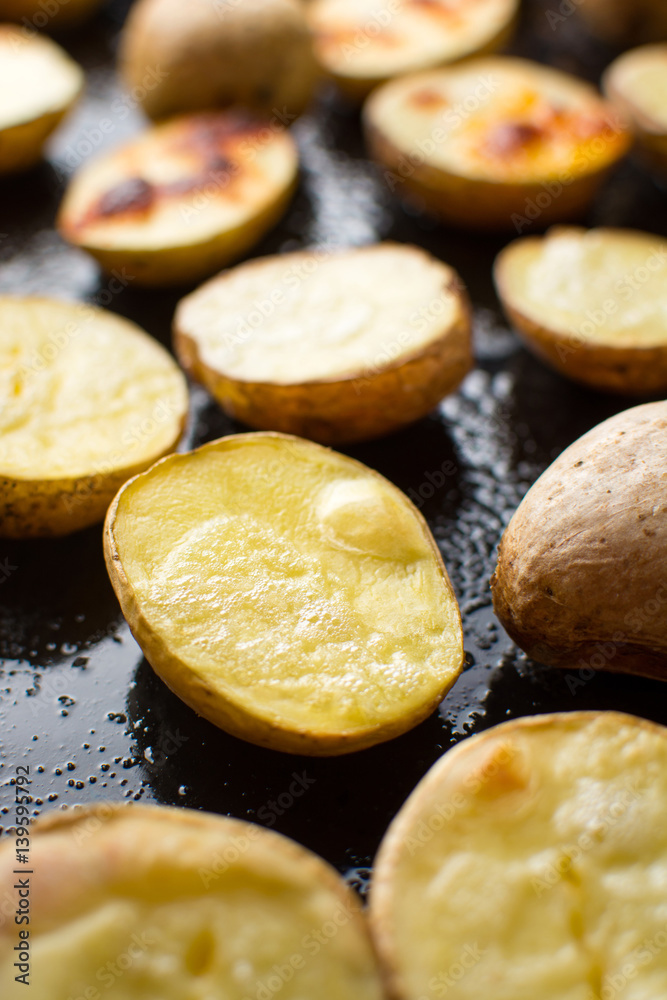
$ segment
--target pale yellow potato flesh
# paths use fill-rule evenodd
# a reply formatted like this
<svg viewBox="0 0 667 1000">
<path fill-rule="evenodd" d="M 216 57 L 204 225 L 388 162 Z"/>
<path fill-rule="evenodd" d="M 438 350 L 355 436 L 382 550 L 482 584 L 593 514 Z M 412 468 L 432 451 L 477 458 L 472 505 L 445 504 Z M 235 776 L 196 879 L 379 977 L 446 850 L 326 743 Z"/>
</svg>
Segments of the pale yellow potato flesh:
<svg viewBox="0 0 667 1000">
<path fill-rule="evenodd" d="M 0 534 L 18 537 L 68 533 L 103 519 L 106 508 L 122 483 L 174 448 L 187 417 L 188 395 L 184 377 L 165 349 L 131 322 L 89 305 L 36 298 L 23 298 L 0 297 Z"/>
<path fill-rule="evenodd" d="M 174 321 L 175 346 L 183 367 L 196 379 L 204 383 L 228 413 L 254 427 L 292 433 L 329 443 L 365 439 L 395 430 L 427 414 L 447 392 L 454 390 L 472 365 L 469 307 L 462 281 L 452 269 L 417 247 L 387 243 L 343 251 L 306 251 L 265 258 L 241 265 L 211 280 L 180 303 Z"/>
<path fill-rule="evenodd" d="M 496 259 L 495 282 L 507 315 L 530 349 L 562 374 L 597 388 L 636 394 L 667 390 L 667 242 L 659 236 L 630 230 L 561 228 L 551 230 L 545 237 L 527 237 L 511 243 Z"/>
<path fill-rule="evenodd" d="M 41 157 L 44 143 L 76 100 L 82 90 L 84 79 L 83 71 L 59 46 L 49 39 L 10 24 L 0 24 L 0 174 L 27 169 L 37 163 Z"/>
<path fill-rule="evenodd" d="M 151 118 L 160 119 L 178 113 L 235 105 L 242 106 L 267 116 L 281 115 L 284 123 L 291 122 L 310 102 L 319 74 L 301 0 L 187 0 L 138 0 L 131 8 L 122 34 L 120 54 L 120 69 L 128 91 L 137 89 L 143 109 Z"/>
<path fill-rule="evenodd" d="M 436 0 L 428 3 L 418 0 L 314 0 L 308 6 L 308 18 L 314 37 L 315 52 L 323 67 L 349 95 L 362 97 L 376 85 L 395 76 L 452 63 L 471 55 L 499 47 L 509 36 L 518 6 L 517 0 Z"/>
<path fill-rule="evenodd" d="M 625 53 L 610 64 L 603 77 L 603 87 L 609 98 L 615 102 L 621 111 L 630 121 L 636 133 L 640 147 L 649 163 L 663 172 L 667 171 L 667 44 L 643 46 Z"/>
<path fill-rule="evenodd" d="M 462 669 L 462 636 L 458 605 L 438 551 L 423 519 L 404 495 L 382 477 L 357 462 L 307 441 L 282 435 L 258 433 L 225 438 L 189 454 L 170 457 L 126 485 L 108 512 L 105 534 L 107 568 L 126 618 L 155 671 L 193 709 L 232 734 L 270 748 L 316 755 L 342 754 L 386 740 L 413 727 L 435 709 Z"/>
<path fill-rule="evenodd" d="M 190 810 L 105 803 L 50 815 L 31 828 L 31 886 L 29 990 L 15 979 L 20 926 L 6 919 L 0 928 L 0 971 L 5 999 L 14 1000 L 29 992 L 33 1000 L 49 1000 L 84 997 L 96 1000 L 208 1000 L 213 997 L 235 1000 L 278 994 L 284 1000 L 316 997 L 327 1000 L 383 1000 L 376 965 L 360 906 L 337 873 L 318 857 L 287 838 L 245 822 Z M 0 877 L 5 887 L 16 884 L 15 844 L 6 837 L 0 851 Z"/>
<path fill-rule="evenodd" d="M 381 165 L 390 189 L 450 223 L 484 229 L 514 228 L 519 234 L 534 224 L 542 228 L 554 221 L 576 217 L 586 208 L 609 168 L 628 150 L 630 135 L 614 109 L 588 83 L 546 66 L 521 59 L 499 56 L 471 60 L 456 66 L 415 74 L 391 81 L 372 93 L 363 111 L 370 152 Z"/>
<path fill-rule="evenodd" d="M 58 225 L 64 239 L 89 251 L 106 270 L 125 266 L 138 284 L 159 285 L 193 281 L 212 273 L 250 249 L 283 214 L 296 183 L 298 164 L 297 149 L 289 132 L 279 122 L 260 121 L 239 110 L 183 116 L 149 129 L 133 140 L 85 164 L 72 179 L 59 212 Z"/>
<path fill-rule="evenodd" d="M 392 1000 L 423 1000 L 446 996 L 450 1000 L 597 1000 L 612 996 L 618 1000 L 645 1000 L 667 995 L 667 836 L 663 819 L 667 789 L 667 730 L 644 720 L 611 712 L 585 712 L 518 719 L 461 742 L 435 765 L 410 796 L 386 834 L 377 859 L 370 903 L 371 926 Z"/>
</svg>

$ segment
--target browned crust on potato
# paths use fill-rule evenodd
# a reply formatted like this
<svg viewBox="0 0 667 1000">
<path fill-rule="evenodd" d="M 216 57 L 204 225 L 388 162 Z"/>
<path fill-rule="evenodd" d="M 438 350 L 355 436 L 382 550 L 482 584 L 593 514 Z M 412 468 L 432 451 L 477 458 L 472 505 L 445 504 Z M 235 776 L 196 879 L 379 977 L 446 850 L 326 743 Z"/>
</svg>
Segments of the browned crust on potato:
<svg viewBox="0 0 667 1000">
<path fill-rule="evenodd" d="M 228 733 L 253 744 L 270 749 L 310 756 L 338 756 L 365 749 L 398 736 L 413 728 L 430 716 L 451 688 L 463 666 L 463 649 L 458 672 L 441 689 L 436 698 L 417 715 L 381 726 L 370 726 L 364 730 L 324 734 L 293 726 L 287 728 L 268 719 L 249 715 L 244 708 L 226 699 L 193 672 L 187 664 L 174 655 L 154 632 L 145 617 L 123 568 L 114 533 L 117 511 L 125 490 L 135 481 L 135 477 L 123 486 L 108 509 L 104 527 L 104 555 L 108 574 L 127 623 L 153 669 L 170 690 L 194 711 Z M 445 587 L 457 612 L 459 628 L 462 634 L 462 624 L 457 600 L 439 549 L 424 518 L 406 496 L 405 501 L 412 511 L 436 560 Z M 253 435 L 243 434 L 233 435 L 201 446 L 191 454 L 227 443 L 233 445 L 251 437 L 305 443 L 294 436 L 275 432 L 261 432 Z M 381 474 L 359 462 L 346 456 L 346 460 L 382 482 L 387 482 Z M 183 459 L 183 455 L 171 455 L 155 464 Z M 307 442 L 311 448 L 324 448 L 319 444 Z"/>
</svg>

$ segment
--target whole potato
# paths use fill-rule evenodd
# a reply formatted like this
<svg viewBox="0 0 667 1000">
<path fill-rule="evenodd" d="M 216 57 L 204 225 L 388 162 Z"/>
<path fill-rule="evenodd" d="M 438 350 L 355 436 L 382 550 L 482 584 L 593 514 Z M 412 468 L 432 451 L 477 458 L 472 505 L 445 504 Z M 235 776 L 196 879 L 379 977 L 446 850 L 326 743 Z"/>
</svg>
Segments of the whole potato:
<svg viewBox="0 0 667 1000">
<path fill-rule="evenodd" d="M 665 458 L 667 443 L 667 400 L 630 408 L 599 425 L 570 446 L 534 484 L 518 508 L 502 538 L 492 586 L 495 611 L 510 636 L 534 659 L 548 665 L 610 670 L 667 679 L 667 472 Z"/>
<path fill-rule="evenodd" d="M 667 40 L 667 3 L 663 0 L 579 0 L 579 10 L 593 32 L 603 39 L 613 43 L 625 43 L 637 41 Z"/>
<path fill-rule="evenodd" d="M 157 119 L 177 113 L 239 104 L 261 113 L 295 116 L 302 112 L 310 100 L 318 73 L 302 0 L 190 0 L 186 5 L 180 0 L 138 0 L 131 10 L 122 37 L 120 59 L 123 79 L 150 117 Z"/>
<path fill-rule="evenodd" d="M 0 0 L 0 20 L 10 20 L 20 22 L 28 27 L 50 32 L 77 25 L 91 16 L 100 5 L 102 0 Z"/>
</svg>

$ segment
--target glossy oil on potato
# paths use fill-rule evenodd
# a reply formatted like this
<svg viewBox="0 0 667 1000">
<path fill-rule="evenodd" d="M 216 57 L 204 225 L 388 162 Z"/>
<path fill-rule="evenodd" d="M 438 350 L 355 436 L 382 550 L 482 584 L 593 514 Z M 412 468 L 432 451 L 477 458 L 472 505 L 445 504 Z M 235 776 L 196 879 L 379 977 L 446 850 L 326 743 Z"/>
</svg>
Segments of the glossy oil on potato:
<svg viewBox="0 0 667 1000">
<path fill-rule="evenodd" d="M 84 80 L 83 71 L 57 44 L 33 31 L 29 35 L 23 27 L 0 23 L 0 174 L 18 172 L 32 167 L 41 159 L 45 142 L 73 105 L 81 92 Z"/>
<path fill-rule="evenodd" d="M 582 215 L 611 167 L 628 149 L 631 138 L 612 105 L 604 101 L 590 84 L 555 69 L 526 60 L 500 56 L 468 61 L 457 66 L 406 76 L 383 85 L 370 96 L 363 111 L 369 152 L 380 165 L 385 182 L 396 195 L 451 224 L 483 230 L 513 230 L 518 233 Z"/>
<path fill-rule="evenodd" d="M 247 252 L 283 215 L 297 181 L 298 157 L 293 138 L 279 122 L 258 120 L 240 111 L 187 115 L 151 128 L 137 138 L 84 164 L 70 183 L 59 212 L 58 227 L 65 240 L 92 253 L 106 271 L 125 268 L 137 284 L 158 285 L 179 284 L 203 278 Z"/>
<path fill-rule="evenodd" d="M 667 439 L 667 401 L 634 407 L 605 421 L 574 443 L 547 469 L 525 496 L 501 539 L 492 587 L 495 612 L 512 639 L 536 661 L 559 667 L 632 673 L 662 679 L 667 678 L 667 478 L 665 471 L 665 443 Z"/>
<path fill-rule="evenodd" d="M 643 46 L 625 53 L 613 62 L 602 77 L 605 92 L 632 124 L 644 159 L 663 174 L 667 172 L 667 44 Z"/>
<path fill-rule="evenodd" d="M 518 6 L 517 0 L 435 0 L 426 4 L 421 0 L 393 0 L 387 5 L 374 0 L 313 0 L 307 7 L 309 23 L 313 32 L 315 52 L 325 72 L 332 77 L 347 96 L 357 100 L 365 97 L 374 86 L 393 77 L 455 62 L 471 55 L 496 50 L 510 37 Z"/>
<path fill-rule="evenodd" d="M 580 712 L 516 719 L 464 740 L 442 757 L 414 790 L 385 835 L 376 863 L 371 892 L 371 926 L 391 1000 L 420 1000 L 444 996 L 449 1000 L 584 1000 L 652 998 L 667 996 L 667 962 L 664 885 L 667 874 L 667 838 L 664 815 L 667 792 L 667 729 L 641 719 L 612 712 Z"/>
<path fill-rule="evenodd" d="M 262 258 L 242 265 L 213 279 L 181 302 L 174 320 L 175 349 L 186 372 L 205 385 L 227 413 L 253 427 L 296 434 L 328 444 L 365 440 L 394 431 L 428 414 L 447 393 L 455 389 L 472 366 L 470 309 L 465 289 L 456 272 L 418 247 L 390 243 L 338 252 L 307 251 Z"/>
<path fill-rule="evenodd" d="M 87 305 L 37 298 L 20 299 L 0 296 L 0 536 L 22 538 L 68 534 L 102 520 L 113 497 L 124 482 L 176 447 L 187 417 L 188 395 L 184 377 L 165 349 L 135 325 L 111 313 Z"/>
<path fill-rule="evenodd" d="M 289 123 L 310 101 L 318 74 L 302 0 L 186 0 L 138 0 L 131 9 L 123 32 L 120 57 L 121 72 L 128 90 L 139 89 L 143 109 L 150 117 L 158 119 L 185 112 L 238 105 L 268 117 L 279 115 L 283 124 Z"/>
<path fill-rule="evenodd" d="M 17 1000 L 27 994 L 34 1000 L 50 1000 L 96 996 L 114 1000 L 222 998 L 236 1000 L 272 995 L 277 983 L 282 1000 L 316 997 L 325 1000 L 383 1000 L 376 965 L 360 905 L 338 874 L 315 855 L 289 839 L 246 822 L 187 809 L 101 803 L 87 808 L 49 814 L 31 827 L 32 896 L 29 931 L 30 965 L 29 989 L 15 980 L 19 926 L 5 919 L 0 927 L 0 972 L 5 1000 Z M 0 878 L 4 887 L 15 884 L 16 844 L 6 836 L 0 850 Z"/>
<path fill-rule="evenodd" d="M 202 716 L 234 735 L 269 748 L 313 755 L 342 754 L 381 742 L 413 728 L 436 708 L 463 668 L 462 632 L 457 602 L 433 538 L 419 513 L 396 487 L 360 463 L 300 438 L 259 433 L 227 437 L 188 454 L 169 457 L 126 485 L 109 509 L 105 531 L 105 556 L 110 577 L 128 623 L 154 669 L 178 696 Z"/>
<path fill-rule="evenodd" d="M 667 392 L 667 241 L 655 235 L 628 230 L 563 227 L 551 230 L 545 237 L 526 237 L 513 242 L 499 254 L 495 266 L 495 281 L 505 312 L 524 342 L 535 354 L 564 376 L 597 389 L 636 395 Z"/>
</svg>

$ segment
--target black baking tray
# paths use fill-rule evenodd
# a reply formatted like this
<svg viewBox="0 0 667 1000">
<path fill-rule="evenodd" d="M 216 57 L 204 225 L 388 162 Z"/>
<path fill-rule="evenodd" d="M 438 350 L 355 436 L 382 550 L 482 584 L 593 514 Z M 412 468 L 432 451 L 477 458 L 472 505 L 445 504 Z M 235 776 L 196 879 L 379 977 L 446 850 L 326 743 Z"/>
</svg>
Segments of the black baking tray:
<svg viewBox="0 0 667 1000">
<path fill-rule="evenodd" d="M 294 126 L 304 160 L 300 189 L 282 224 L 255 250 L 255 256 L 319 243 L 355 245 L 386 238 L 420 244 L 459 270 L 474 300 L 477 368 L 437 412 L 404 432 L 348 451 L 395 482 L 419 504 L 441 549 L 460 602 L 465 630 L 466 670 L 437 713 L 407 735 L 370 750 L 340 758 L 310 759 L 260 749 L 226 735 L 185 707 L 153 673 L 125 625 L 105 571 L 99 526 L 61 540 L 18 543 L 0 540 L 0 630 L 1 822 L 15 796 L 10 784 L 17 764 L 30 765 L 34 813 L 103 800 L 145 801 L 203 809 L 256 821 L 290 836 L 328 859 L 363 893 L 373 857 L 389 821 L 430 765 L 458 740 L 511 717 L 559 710 L 619 709 L 667 724 L 665 689 L 660 682 L 618 675 L 590 675 L 575 662 L 569 671 L 542 668 L 517 651 L 493 615 L 488 584 L 501 532 L 530 484 L 565 447 L 593 425 L 636 402 L 578 388 L 549 371 L 523 350 L 500 316 L 491 281 L 491 262 L 506 240 L 455 232 L 400 207 L 364 154 L 358 113 L 337 103 L 334 93 L 324 92 L 315 109 Z M 88 156 L 139 131 L 143 119 L 114 77 L 115 50 L 128 3 L 110 3 L 90 24 L 61 40 L 87 70 L 87 96 L 51 145 L 48 162 L 24 176 L 0 181 L 0 293 L 50 294 L 102 303 L 138 323 L 169 346 L 171 316 L 183 289 L 148 291 L 127 285 L 120 294 L 107 295 L 107 281 L 84 253 L 64 245 L 53 229 L 56 210 L 71 171 Z M 589 37 L 576 12 L 552 25 L 553 0 L 526 2 L 513 51 L 595 80 L 616 53 Z M 630 160 L 611 177 L 585 221 L 591 225 L 629 226 L 667 234 L 666 194 Z M 194 387 L 186 447 L 244 429 L 223 416 L 203 390 Z"/>
</svg>

